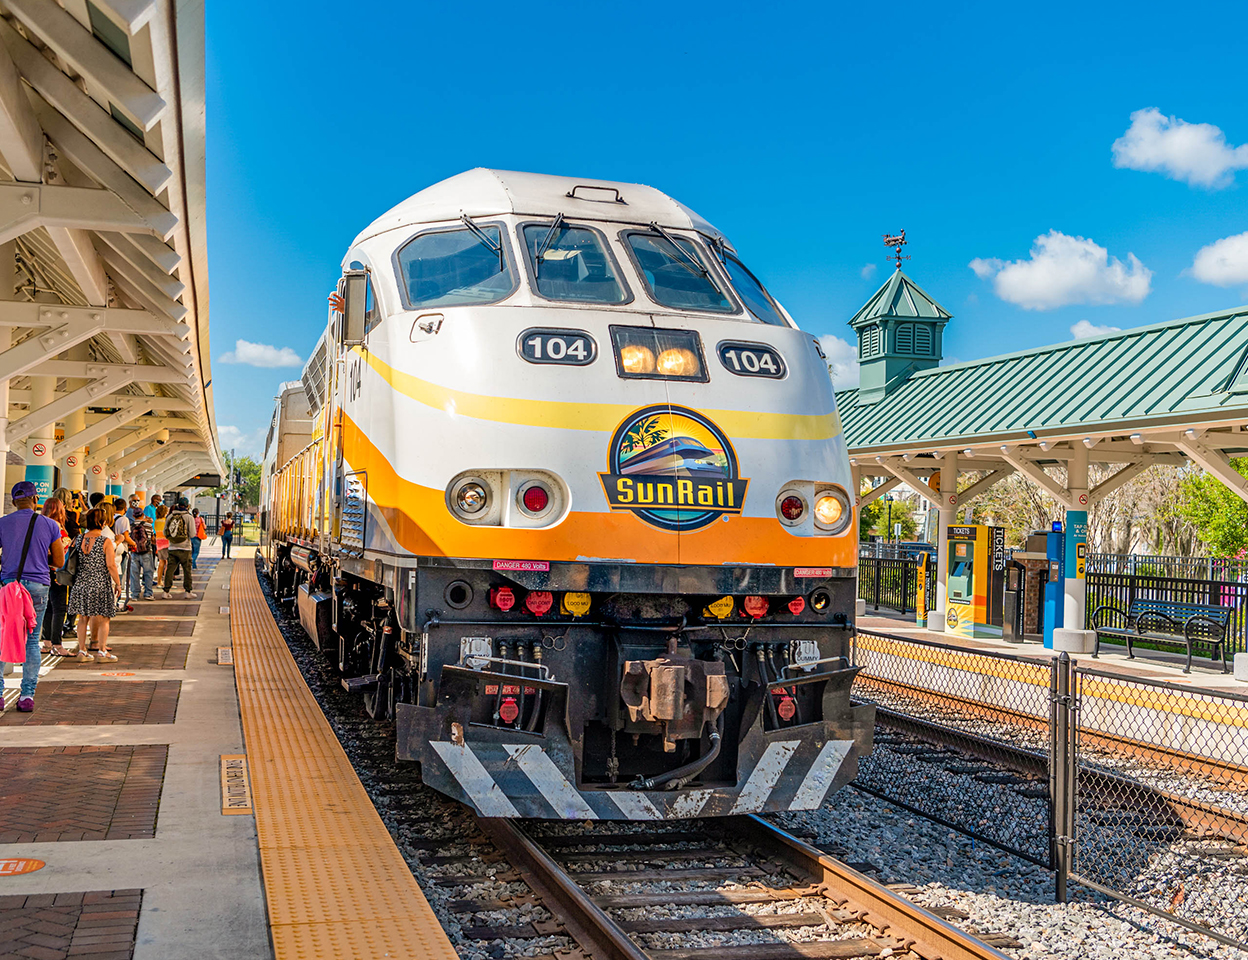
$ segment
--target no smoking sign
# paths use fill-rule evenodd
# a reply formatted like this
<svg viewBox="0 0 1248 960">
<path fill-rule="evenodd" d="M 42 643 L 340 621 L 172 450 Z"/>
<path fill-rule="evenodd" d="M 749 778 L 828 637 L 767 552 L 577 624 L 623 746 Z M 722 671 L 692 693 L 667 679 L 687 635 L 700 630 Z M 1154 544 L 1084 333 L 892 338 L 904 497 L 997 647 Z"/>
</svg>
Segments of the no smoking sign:
<svg viewBox="0 0 1248 960">
<path fill-rule="evenodd" d="M 46 455 L 47 449 L 45 444 L 36 442 L 32 447 L 32 452 L 35 457 L 42 457 Z"/>
<path fill-rule="evenodd" d="M 66 458 L 66 466 L 70 468 L 76 467 L 78 464 L 78 459 L 75 455 L 71 455 Z"/>
</svg>

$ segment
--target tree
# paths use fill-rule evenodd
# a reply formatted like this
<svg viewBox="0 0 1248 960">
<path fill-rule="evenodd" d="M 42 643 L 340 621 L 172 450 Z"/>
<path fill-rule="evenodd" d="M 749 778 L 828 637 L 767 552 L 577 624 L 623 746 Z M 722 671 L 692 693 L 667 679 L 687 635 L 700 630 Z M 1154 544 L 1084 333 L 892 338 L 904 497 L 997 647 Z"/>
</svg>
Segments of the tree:
<svg viewBox="0 0 1248 960">
<path fill-rule="evenodd" d="M 1215 556 L 1233 556 L 1248 548 L 1248 503 L 1216 478 L 1202 471 L 1192 471 L 1180 479 L 1179 486 L 1180 495 L 1176 508 L 1177 513 L 1196 528 L 1199 537 Z M 1248 475 L 1248 458 L 1232 458 L 1231 463 L 1240 474 Z"/>
<path fill-rule="evenodd" d="M 865 541 L 873 534 L 888 540 L 898 539 L 889 528 L 890 516 L 889 503 L 883 496 L 860 508 L 859 527 L 859 539 Z M 901 495 L 895 493 L 887 495 L 892 497 L 891 504 L 891 521 L 893 525 L 901 524 L 901 541 L 913 541 L 918 531 L 918 525 L 915 515 L 915 504 Z M 862 492 L 867 493 L 871 489 L 868 485 Z"/>
<path fill-rule="evenodd" d="M 241 482 L 236 484 L 237 506 L 244 507 L 259 507 L 261 464 L 249 456 L 237 457 L 232 465 L 227 462 L 227 482 L 229 470 L 237 471 Z M 225 495 L 228 491 L 228 481 L 227 484 L 209 491 L 214 495 Z"/>
</svg>

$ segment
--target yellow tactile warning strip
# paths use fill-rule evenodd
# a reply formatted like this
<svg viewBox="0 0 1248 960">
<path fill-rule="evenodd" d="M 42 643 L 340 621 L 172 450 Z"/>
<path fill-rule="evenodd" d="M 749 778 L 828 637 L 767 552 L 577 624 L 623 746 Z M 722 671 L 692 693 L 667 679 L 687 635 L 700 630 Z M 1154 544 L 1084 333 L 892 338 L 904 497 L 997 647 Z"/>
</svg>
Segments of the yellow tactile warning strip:
<svg viewBox="0 0 1248 960">
<path fill-rule="evenodd" d="M 266 605 L 252 563 L 236 561 L 231 578 L 231 625 L 237 684 L 253 796 L 264 883 L 276 960 L 349 957 L 355 960 L 408 957 L 453 960 L 455 952 L 306 685 Z"/>
</svg>

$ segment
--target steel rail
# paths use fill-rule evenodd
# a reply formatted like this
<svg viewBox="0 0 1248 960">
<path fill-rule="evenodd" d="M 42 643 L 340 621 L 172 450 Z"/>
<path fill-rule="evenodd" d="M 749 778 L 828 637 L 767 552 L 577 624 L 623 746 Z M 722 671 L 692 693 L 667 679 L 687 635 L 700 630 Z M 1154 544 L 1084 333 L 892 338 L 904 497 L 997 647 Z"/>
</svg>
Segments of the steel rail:
<svg viewBox="0 0 1248 960">
<path fill-rule="evenodd" d="M 647 956 L 603 909 L 597 905 L 552 857 L 509 819 L 477 818 L 477 825 L 503 853 L 514 868 L 587 953 L 600 960 L 650 960 Z"/>
<path fill-rule="evenodd" d="M 828 897 L 844 900 L 864 913 L 868 923 L 905 942 L 909 949 L 928 960 L 1004 960 L 1005 955 L 891 890 L 756 815 L 728 819 L 727 826 L 730 831 L 753 842 L 766 853 L 813 877 Z"/>
<path fill-rule="evenodd" d="M 1080 764 L 1078 775 L 1081 782 L 1105 794 L 1115 791 L 1133 791 L 1149 809 L 1174 813 L 1186 825 L 1207 833 L 1211 832 L 1240 843 L 1248 843 L 1248 817 L 1154 787 L 1121 775 Z M 1041 777 L 1048 776 L 1048 756 L 934 722 L 897 713 L 884 707 L 877 707 L 877 723 L 924 740 L 961 750 L 987 762 L 993 762 L 1025 774 Z"/>
<path fill-rule="evenodd" d="M 1006 960 L 1005 955 L 903 897 L 760 818 L 752 815 L 725 818 L 716 822 L 724 827 L 725 839 L 742 840 L 759 855 L 816 884 L 808 891 L 843 904 L 880 932 L 926 960 Z M 584 952 L 597 960 L 648 960 L 652 959 L 544 848 L 511 820 L 478 818 L 478 826 L 580 945 Z M 793 957 L 800 957 L 806 944 L 793 943 Z M 637 834 L 639 842 L 648 838 L 645 834 Z M 773 952 L 780 944 L 767 945 Z M 590 834 L 585 842 L 598 840 Z"/>
</svg>

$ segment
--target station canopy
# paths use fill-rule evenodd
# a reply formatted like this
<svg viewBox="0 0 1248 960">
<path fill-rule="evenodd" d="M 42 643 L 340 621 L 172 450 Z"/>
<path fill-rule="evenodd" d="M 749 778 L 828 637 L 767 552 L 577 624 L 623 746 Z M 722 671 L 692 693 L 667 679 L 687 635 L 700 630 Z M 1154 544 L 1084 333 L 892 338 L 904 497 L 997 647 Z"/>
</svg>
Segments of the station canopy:
<svg viewBox="0 0 1248 960">
<path fill-rule="evenodd" d="M 1153 464 L 1194 462 L 1248 500 L 1248 484 L 1227 459 L 1248 452 L 1248 307 L 1241 307 L 970 362 L 940 366 L 940 339 L 949 314 L 898 268 L 850 323 L 858 335 L 861 387 L 837 392 L 838 407 L 856 476 L 886 478 L 861 500 L 866 503 L 904 482 L 945 512 L 966 504 L 1012 472 L 1022 473 L 1069 509 L 1085 509 Z M 1087 464 L 1116 465 L 1116 471 L 1088 489 Z M 957 491 L 956 474 L 973 471 L 989 473 L 966 490 Z M 940 470 L 940 490 L 931 489 L 925 478 Z M 1064 474 L 1049 471 L 1052 466 L 1066 466 Z"/>
<path fill-rule="evenodd" d="M 196 475 L 222 473 L 213 412 L 209 355 L 204 163 L 204 20 L 202 3 L 167 0 L 64 0 L 5 0 L 0 21 L 0 273 L 0 389 L 7 388 L 8 431 L 0 443 L 29 465 L 28 441 L 43 455 L 55 424 L 54 461 L 62 470 L 103 465 L 110 476 L 145 487 L 181 484 Z"/>
</svg>

